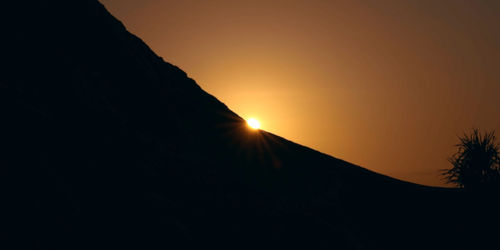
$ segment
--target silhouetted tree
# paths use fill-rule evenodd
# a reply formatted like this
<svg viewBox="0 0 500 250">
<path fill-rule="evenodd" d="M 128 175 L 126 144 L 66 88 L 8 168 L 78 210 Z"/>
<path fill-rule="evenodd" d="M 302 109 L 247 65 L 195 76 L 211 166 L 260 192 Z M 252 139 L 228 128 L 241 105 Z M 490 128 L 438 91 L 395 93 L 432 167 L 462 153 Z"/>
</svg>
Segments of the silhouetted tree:
<svg viewBox="0 0 500 250">
<path fill-rule="evenodd" d="M 463 137 L 459 137 L 460 143 L 456 145 L 459 151 L 449 158 L 449 162 L 454 166 L 452 168 L 443 170 L 443 174 L 449 183 L 453 183 L 463 188 L 473 189 L 497 186 L 500 182 L 500 163 L 499 150 L 500 146 L 496 142 L 495 131 L 482 133 L 477 129 L 473 129 L 471 134 L 464 133 Z"/>
</svg>

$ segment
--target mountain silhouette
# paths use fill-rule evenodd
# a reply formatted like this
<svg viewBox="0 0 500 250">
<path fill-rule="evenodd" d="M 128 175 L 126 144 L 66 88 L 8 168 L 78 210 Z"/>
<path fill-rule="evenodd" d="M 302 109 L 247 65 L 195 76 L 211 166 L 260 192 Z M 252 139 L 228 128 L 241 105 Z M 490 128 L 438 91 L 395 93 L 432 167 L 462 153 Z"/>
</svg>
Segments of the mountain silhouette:
<svg viewBox="0 0 500 250">
<path fill-rule="evenodd" d="M 428 187 L 397 180 L 318 152 L 262 130 L 250 130 L 243 119 L 201 88 L 179 68 L 166 62 L 137 37 L 133 35 L 96 0 L 29 0 L 4 3 L 3 57 L 2 78 L 0 82 L 0 173 L 3 193 L 2 200 L 1 242 L 4 249 L 108 249 L 129 248 L 140 249 L 219 248 L 378 249 L 477 249 L 493 244 L 498 231 L 486 229 L 498 220 L 483 219 L 481 201 L 460 190 Z"/>
</svg>

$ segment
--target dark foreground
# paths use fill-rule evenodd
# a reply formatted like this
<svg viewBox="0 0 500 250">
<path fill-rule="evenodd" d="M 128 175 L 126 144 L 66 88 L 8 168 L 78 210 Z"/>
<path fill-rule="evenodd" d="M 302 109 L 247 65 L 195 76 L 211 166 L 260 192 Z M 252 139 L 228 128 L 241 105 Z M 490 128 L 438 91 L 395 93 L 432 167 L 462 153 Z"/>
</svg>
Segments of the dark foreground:
<svg viewBox="0 0 500 250">
<path fill-rule="evenodd" d="M 392 179 L 296 144 L 269 133 L 247 129 L 244 121 L 211 95 L 205 92 L 181 70 L 158 57 L 138 38 L 132 35 L 95 0 L 50 1 L 32 0 L 3 3 L 4 20 L 2 56 L 3 64 L 0 85 L 0 182 L 2 186 L 1 249 L 115 249 L 124 248 L 147 249 L 209 248 L 346 249 L 495 249 L 499 233 L 497 196 L 478 196 L 451 189 L 430 188 Z"/>
</svg>

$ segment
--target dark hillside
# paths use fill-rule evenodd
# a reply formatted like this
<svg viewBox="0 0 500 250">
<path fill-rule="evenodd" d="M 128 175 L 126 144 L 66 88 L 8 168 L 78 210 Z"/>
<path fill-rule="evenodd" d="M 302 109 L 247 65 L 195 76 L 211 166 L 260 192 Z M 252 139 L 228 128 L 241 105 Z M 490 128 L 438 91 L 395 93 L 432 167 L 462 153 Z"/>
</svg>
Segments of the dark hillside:
<svg viewBox="0 0 500 250">
<path fill-rule="evenodd" d="M 242 119 L 215 98 L 205 92 L 179 68 L 163 61 L 138 38 L 131 34 L 95 0 L 50 1 L 32 0 L 2 4 L 6 13 L 2 38 L 5 43 L 2 49 L 3 63 L 0 86 L 0 158 L 3 207 L 1 241 L 5 248 L 35 249 L 156 248 L 287 248 L 312 249 L 319 248 L 342 249 L 471 249 L 472 243 L 478 250 L 477 240 L 485 236 L 482 227 L 491 221 L 476 222 L 469 213 L 482 209 L 474 206 L 459 206 L 473 201 L 457 190 L 425 187 L 389 178 L 299 145 L 267 132 L 249 130 Z M 485 247 L 494 241 L 493 237 L 481 241 Z"/>
</svg>

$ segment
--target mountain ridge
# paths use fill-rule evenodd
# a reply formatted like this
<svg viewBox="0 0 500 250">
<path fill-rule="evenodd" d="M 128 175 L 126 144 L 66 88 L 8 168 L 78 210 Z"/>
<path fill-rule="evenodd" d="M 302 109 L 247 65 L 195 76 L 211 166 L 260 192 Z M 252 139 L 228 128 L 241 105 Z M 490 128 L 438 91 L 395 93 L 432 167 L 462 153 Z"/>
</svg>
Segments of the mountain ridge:
<svg viewBox="0 0 500 250">
<path fill-rule="evenodd" d="M 0 85 L 0 113 L 3 119 L 0 149 L 3 153 L 0 163 L 4 168 L 1 181 L 8 193 L 4 201 L 8 206 L 4 240 L 21 248 L 50 249 L 76 249 L 120 247 L 135 248 L 198 247 L 209 246 L 225 248 L 286 247 L 358 249 L 398 249 L 407 242 L 414 242 L 407 249 L 458 247 L 462 242 L 449 243 L 445 237 L 457 239 L 470 232 L 463 228 L 469 224 L 436 214 L 436 210 L 447 211 L 456 206 L 464 195 L 459 190 L 428 187 L 402 181 L 376 173 L 264 131 L 249 131 L 244 120 L 213 96 L 205 92 L 182 70 L 159 57 L 139 38 L 133 35 L 98 2 L 93 0 L 65 1 L 32 0 L 21 2 L 9 2 L 10 28 L 6 36 L 9 43 L 4 60 L 9 62 Z"/>
</svg>

